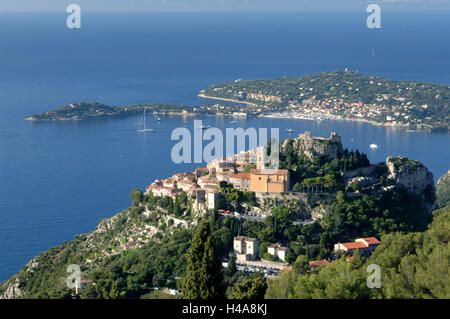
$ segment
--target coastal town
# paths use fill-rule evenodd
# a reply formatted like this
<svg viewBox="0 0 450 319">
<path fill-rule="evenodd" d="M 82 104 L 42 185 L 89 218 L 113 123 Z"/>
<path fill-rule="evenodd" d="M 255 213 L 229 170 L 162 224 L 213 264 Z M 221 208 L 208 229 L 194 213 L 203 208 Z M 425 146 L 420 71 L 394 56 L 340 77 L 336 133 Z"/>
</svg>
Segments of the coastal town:
<svg viewBox="0 0 450 319">
<path fill-rule="evenodd" d="M 240 79 L 233 82 L 214 85 L 200 92 L 200 97 L 246 104 L 249 112 L 258 115 L 256 116 L 321 120 L 326 118 L 331 119 L 343 119 L 367 121 L 373 124 L 396 127 L 403 127 L 407 129 L 448 132 L 450 116 L 448 112 L 448 102 L 450 98 L 450 87 L 442 85 L 426 84 L 413 81 L 394 81 L 375 76 L 367 76 L 345 69 L 344 71 L 328 72 L 297 78 L 288 78 L 268 80 L 258 80 L 244 81 Z"/>
</svg>

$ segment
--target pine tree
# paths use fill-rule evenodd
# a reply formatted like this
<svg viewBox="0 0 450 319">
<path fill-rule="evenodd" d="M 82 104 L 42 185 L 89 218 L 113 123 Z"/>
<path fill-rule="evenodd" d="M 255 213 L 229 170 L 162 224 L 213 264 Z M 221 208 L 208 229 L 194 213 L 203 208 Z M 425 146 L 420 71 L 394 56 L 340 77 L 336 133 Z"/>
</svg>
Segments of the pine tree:
<svg viewBox="0 0 450 319">
<path fill-rule="evenodd" d="M 229 260 L 228 266 L 226 271 L 228 276 L 231 276 L 235 274 L 237 270 L 236 267 L 236 260 L 235 256 L 231 256 Z"/>
<path fill-rule="evenodd" d="M 217 253 L 215 242 L 211 234 L 210 224 L 204 221 L 199 227 L 191 242 L 191 246 L 186 255 L 187 261 L 187 269 L 183 284 L 183 298 L 188 299 L 218 299 L 225 298 L 225 292 L 224 281 L 221 262 Z"/>
<path fill-rule="evenodd" d="M 175 216 L 180 216 L 181 214 L 181 209 L 179 204 L 179 200 L 177 196 L 174 202 L 173 209 L 173 211 L 172 211 Z"/>
<path fill-rule="evenodd" d="M 237 284 L 233 289 L 230 296 L 230 299 L 263 299 L 267 289 L 267 284 L 266 280 L 262 274 L 256 274 L 252 276 L 245 279 Z"/>
</svg>

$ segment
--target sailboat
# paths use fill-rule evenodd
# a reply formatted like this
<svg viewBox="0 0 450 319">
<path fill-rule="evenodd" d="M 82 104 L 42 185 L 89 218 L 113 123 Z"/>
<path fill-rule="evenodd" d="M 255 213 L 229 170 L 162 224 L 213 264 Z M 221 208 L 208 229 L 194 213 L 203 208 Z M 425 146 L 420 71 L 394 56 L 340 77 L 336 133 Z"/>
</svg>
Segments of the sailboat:
<svg viewBox="0 0 450 319">
<path fill-rule="evenodd" d="M 146 109 L 148 108 L 144 108 L 144 110 L 143 114 L 140 118 L 139 123 L 138 121 L 138 126 L 137 131 L 140 132 L 154 132 L 155 130 L 151 128 L 147 128 L 146 125 Z"/>
</svg>

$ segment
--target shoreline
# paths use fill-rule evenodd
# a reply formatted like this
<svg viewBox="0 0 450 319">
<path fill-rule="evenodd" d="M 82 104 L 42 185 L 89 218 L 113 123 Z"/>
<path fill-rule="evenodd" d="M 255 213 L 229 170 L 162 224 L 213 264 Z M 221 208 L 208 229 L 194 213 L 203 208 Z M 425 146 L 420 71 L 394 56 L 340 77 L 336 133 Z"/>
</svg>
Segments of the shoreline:
<svg viewBox="0 0 450 319">
<path fill-rule="evenodd" d="M 248 117 L 254 117 L 284 119 L 299 120 L 320 121 L 323 119 L 336 121 L 341 120 L 363 122 L 375 126 L 380 126 L 388 128 L 398 128 L 410 132 L 440 133 L 449 134 L 450 131 L 445 132 L 445 130 L 441 132 L 428 125 L 424 125 L 420 128 L 411 127 L 410 125 L 400 124 L 393 125 L 362 118 L 347 117 L 337 114 L 309 113 L 297 113 L 284 110 L 285 111 L 273 111 L 270 113 L 260 114 L 258 115 L 246 113 Z M 63 122 L 89 120 L 100 120 L 124 118 L 136 115 L 134 114 L 126 114 L 128 115 L 103 117 L 98 118 L 94 117 L 88 118 L 50 118 L 38 119 L 31 116 L 23 120 L 36 123 L 41 122 Z M 184 110 L 180 112 L 166 111 L 158 112 L 159 115 L 166 116 L 197 117 L 214 117 L 218 118 L 223 117 L 237 117 L 233 114 L 213 114 L 206 112 L 204 114 L 200 113 L 192 113 L 188 110 Z M 214 97 L 199 93 L 197 96 L 204 99 L 216 100 L 240 104 L 244 104 L 255 107 L 261 108 L 265 108 L 265 106 L 261 104 L 256 104 L 252 102 L 241 101 L 228 98 Z"/>
<path fill-rule="evenodd" d="M 429 129 L 422 129 L 412 128 L 408 125 L 388 125 L 384 123 L 366 119 L 360 118 L 351 118 L 345 117 L 341 115 L 330 115 L 319 113 L 296 113 L 299 115 L 323 117 L 328 120 L 340 120 L 355 121 L 367 123 L 376 126 L 382 126 L 387 128 L 391 127 L 392 128 L 398 128 L 415 132 L 421 132 L 432 133 L 433 128 L 429 126 L 425 126 Z M 207 99 L 219 100 L 236 103 L 245 104 L 257 107 L 266 107 L 263 105 L 257 104 L 250 102 L 246 102 L 227 98 L 213 97 L 201 93 L 196 96 Z M 299 118 L 272 117 L 265 115 L 261 115 L 258 117 L 267 118 L 292 119 L 306 120 L 310 120 L 317 121 L 317 119 Z M 339 119 L 333 118 L 333 117 L 342 117 Z"/>
<path fill-rule="evenodd" d="M 207 95 L 200 93 L 197 96 L 201 98 L 208 99 L 216 100 L 225 101 L 242 104 L 245 104 L 257 107 L 262 107 L 262 105 L 256 104 L 252 102 L 241 101 L 232 99 L 216 97 L 207 96 Z"/>
</svg>

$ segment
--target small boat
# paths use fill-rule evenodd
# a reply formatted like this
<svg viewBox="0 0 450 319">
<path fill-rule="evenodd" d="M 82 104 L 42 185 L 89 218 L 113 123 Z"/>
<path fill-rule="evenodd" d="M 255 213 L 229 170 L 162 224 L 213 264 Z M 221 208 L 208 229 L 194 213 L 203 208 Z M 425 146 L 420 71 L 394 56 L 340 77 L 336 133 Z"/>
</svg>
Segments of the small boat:
<svg viewBox="0 0 450 319">
<path fill-rule="evenodd" d="M 146 109 L 148 108 L 144 108 L 144 110 L 143 114 L 138 121 L 137 127 L 138 125 L 137 131 L 140 132 L 152 132 L 156 131 L 152 128 L 147 128 L 146 123 Z"/>
<path fill-rule="evenodd" d="M 231 124 L 237 124 L 237 121 L 234 121 L 234 120 L 229 123 Z"/>
<path fill-rule="evenodd" d="M 160 119 L 158 116 L 157 121 L 161 121 L 161 117 Z"/>
<path fill-rule="evenodd" d="M 371 149 L 378 149 L 379 146 L 377 144 L 373 143 L 369 145 Z"/>
<path fill-rule="evenodd" d="M 294 130 L 290 128 L 285 131 L 288 133 L 293 133 L 294 131 Z"/>
<path fill-rule="evenodd" d="M 207 129 L 211 127 L 212 126 L 207 125 L 203 125 L 199 127 L 197 128 L 199 129 L 203 129 L 201 130 L 206 129 Z"/>
</svg>

